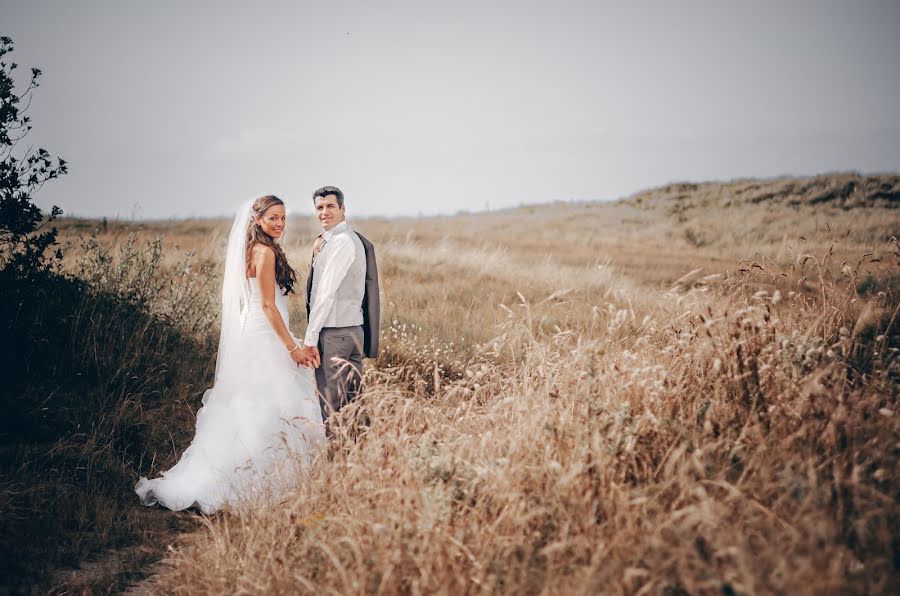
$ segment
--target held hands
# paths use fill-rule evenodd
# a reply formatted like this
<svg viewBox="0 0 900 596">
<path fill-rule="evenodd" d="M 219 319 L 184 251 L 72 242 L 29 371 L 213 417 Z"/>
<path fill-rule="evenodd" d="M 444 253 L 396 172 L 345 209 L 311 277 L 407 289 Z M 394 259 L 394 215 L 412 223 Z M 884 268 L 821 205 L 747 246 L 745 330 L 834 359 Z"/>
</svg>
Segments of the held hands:
<svg viewBox="0 0 900 596">
<path fill-rule="evenodd" d="M 318 368 L 321 364 L 320 359 L 320 355 L 318 350 L 316 346 L 304 346 L 301 350 L 307 358 L 306 366 L 309 366 L 314 368 Z"/>
<path fill-rule="evenodd" d="M 320 365 L 320 356 L 316 346 L 298 346 L 289 353 L 293 361 L 299 366 L 318 368 Z"/>
</svg>

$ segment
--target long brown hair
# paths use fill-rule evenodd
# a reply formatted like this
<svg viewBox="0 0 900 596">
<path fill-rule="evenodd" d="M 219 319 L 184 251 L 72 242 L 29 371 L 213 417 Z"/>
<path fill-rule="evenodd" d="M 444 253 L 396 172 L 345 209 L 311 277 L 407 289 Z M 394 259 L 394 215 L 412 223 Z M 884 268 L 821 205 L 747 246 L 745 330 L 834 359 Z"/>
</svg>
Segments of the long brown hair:
<svg viewBox="0 0 900 596">
<path fill-rule="evenodd" d="M 275 276 L 277 284 L 284 289 L 284 296 L 294 292 L 293 286 L 297 278 L 297 273 L 289 264 L 285 254 L 280 244 L 263 230 L 258 221 L 271 206 L 284 205 L 284 201 L 273 195 L 266 195 L 255 200 L 252 207 L 254 216 L 249 223 L 247 232 L 246 253 L 246 264 L 245 269 L 249 270 L 253 245 L 262 244 L 268 246 L 275 252 Z"/>
</svg>

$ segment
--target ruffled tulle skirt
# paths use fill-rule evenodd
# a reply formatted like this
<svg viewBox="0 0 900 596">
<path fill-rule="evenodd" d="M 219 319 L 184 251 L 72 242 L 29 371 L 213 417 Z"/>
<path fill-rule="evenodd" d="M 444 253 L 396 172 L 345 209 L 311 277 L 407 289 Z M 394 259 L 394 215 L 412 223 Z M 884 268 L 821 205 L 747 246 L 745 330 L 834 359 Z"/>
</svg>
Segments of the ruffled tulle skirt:
<svg viewBox="0 0 900 596">
<path fill-rule="evenodd" d="M 158 504 L 174 511 L 196 506 L 204 513 L 212 513 L 227 505 L 238 509 L 243 504 L 251 506 L 274 499 L 301 480 L 304 472 L 324 451 L 326 441 L 313 370 L 296 366 L 261 314 L 248 320 L 243 333 L 239 354 L 226 366 L 218 367 L 216 384 L 204 394 L 203 405 L 197 414 L 195 436 L 175 466 L 154 479 L 140 478 L 134 489 L 145 505 Z"/>
</svg>

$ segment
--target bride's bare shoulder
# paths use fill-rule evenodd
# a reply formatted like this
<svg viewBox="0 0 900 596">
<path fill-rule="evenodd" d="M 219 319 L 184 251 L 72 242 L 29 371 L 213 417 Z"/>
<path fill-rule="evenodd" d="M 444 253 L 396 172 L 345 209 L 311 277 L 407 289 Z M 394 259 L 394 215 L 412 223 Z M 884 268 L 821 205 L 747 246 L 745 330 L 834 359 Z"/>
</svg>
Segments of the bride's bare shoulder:
<svg viewBox="0 0 900 596">
<path fill-rule="evenodd" d="M 256 244 L 251 247 L 249 252 L 248 267 L 246 273 L 247 277 L 257 277 L 260 272 L 264 272 L 270 270 L 274 270 L 275 254 L 274 250 L 268 246 L 260 244 Z"/>
<path fill-rule="evenodd" d="M 274 249 L 267 245 L 263 244 L 255 244 L 251 249 L 251 255 L 254 260 L 261 259 L 265 259 L 269 257 L 274 257 L 275 254 Z"/>
</svg>

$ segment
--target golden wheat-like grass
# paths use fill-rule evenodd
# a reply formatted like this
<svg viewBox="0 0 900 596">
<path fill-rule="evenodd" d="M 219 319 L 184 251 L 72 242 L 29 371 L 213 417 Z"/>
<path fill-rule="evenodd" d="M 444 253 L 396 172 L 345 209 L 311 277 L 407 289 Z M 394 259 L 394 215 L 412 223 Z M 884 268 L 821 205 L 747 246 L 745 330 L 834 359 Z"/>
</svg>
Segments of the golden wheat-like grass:
<svg viewBox="0 0 900 596">
<path fill-rule="evenodd" d="M 589 281 L 606 287 L 606 303 L 581 321 L 548 328 L 544 316 L 567 305 L 564 297 L 533 304 L 521 298 L 509 304 L 493 336 L 471 350 L 428 351 L 432 338 L 409 332 L 386 337 L 386 358 L 375 371 L 370 365 L 366 397 L 345 411 L 333 461 L 319 463 L 300 486 L 276 506 L 264 506 L 250 514 L 211 517 L 189 545 L 173 553 L 150 587 L 169 593 L 681 593 L 833 593 L 890 591 L 896 588 L 897 458 L 895 300 L 884 293 L 860 298 L 850 285 L 820 278 L 821 291 L 797 291 L 798 276 L 788 271 L 754 272 L 705 282 L 686 280 L 636 309 L 628 302 L 630 285 L 615 287 L 615 275 Z M 385 260 L 403 267 L 451 266 L 452 256 L 431 252 L 417 260 L 409 245 L 384 247 Z M 498 261 L 493 278 L 516 274 L 503 256 L 487 252 L 470 263 L 475 277 Z M 443 319 L 450 305 L 417 316 Z M 568 286 L 585 282 L 584 274 L 574 270 Z M 774 291 L 754 289 L 775 276 Z M 478 284 L 469 289 L 478 304 Z"/>
<path fill-rule="evenodd" d="M 826 207 L 798 218 L 790 205 L 751 208 L 744 201 L 721 210 L 722 188 L 709 187 L 687 211 L 643 201 L 524 208 L 505 213 L 407 221 L 367 220 L 357 223 L 379 251 L 383 292 L 383 355 L 367 364 L 365 397 L 343 411 L 332 461 L 319 461 L 291 494 L 242 515 L 227 512 L 204 520 L 204 527 L 171 552 L 159 572 L 141 586 L 162 593 L 510 593 L 692 594 L 697 593 L 891 593 L 900 588 L 897 566 L 898 521 L 897 310 L 897 244 L 887 241 L 899 222 L 894 210 L 880 207 L 864 214 L 862 226 L 846 231 L 861 213 Z M 170 225 L 165 241 L 174 264 L 177 244 L 215 261 L 227 221 Z M 292 229 L 287 252 L 302 271 L 314 230 L 307 221 Z M 725 189 L 752 202 L 759 194 L 750 181 Z M 293 299 L 291 312 L 296 332 L 303 328 L 302 300 Z M 159 445 L 170 461 L 173 445 Z M 112 226 L 106 241 L 124 232 Z"/>
</svg>

